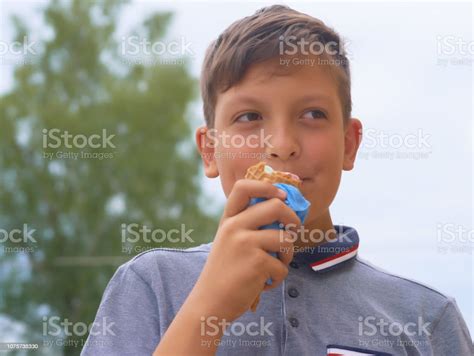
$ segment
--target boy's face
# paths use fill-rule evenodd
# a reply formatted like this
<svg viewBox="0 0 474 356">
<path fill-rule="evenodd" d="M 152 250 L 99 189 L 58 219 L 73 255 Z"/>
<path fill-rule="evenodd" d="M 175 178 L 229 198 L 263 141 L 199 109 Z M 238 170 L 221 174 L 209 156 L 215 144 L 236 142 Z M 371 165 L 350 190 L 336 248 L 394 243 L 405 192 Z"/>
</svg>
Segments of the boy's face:
<svg viewBox="0 0 474 356">
<path fill-rule="evenodd" d="M 220 176 L 225 196 L 229 195 L 235 182 L 243 178 L 248 167 L 262 160 L 276 170 L 293 172 L 302 179 L 301 193 L 311 202 L 311 208 L 306 221 L 308 223 L 326 213 L 336 194 L 340 181 L 342 170 L 352 170 L 360 139 L 361 125 L 358 119 L 350 119 L 344 127 L 341 103 L 337 88 L 337 81 L 329 69 L 323 66 L 299 65 L 291 66 L 285 71 L 279 63 L 279 59 L 274 59 L 251 66 L 242 80 L 236 85 L 218 96 L 215 111 L 215 123 L 214 130 L 202 128 L 197 128 L 196 139 L 204 161 L 205 172 L 208 177 Z"/>
</svg>

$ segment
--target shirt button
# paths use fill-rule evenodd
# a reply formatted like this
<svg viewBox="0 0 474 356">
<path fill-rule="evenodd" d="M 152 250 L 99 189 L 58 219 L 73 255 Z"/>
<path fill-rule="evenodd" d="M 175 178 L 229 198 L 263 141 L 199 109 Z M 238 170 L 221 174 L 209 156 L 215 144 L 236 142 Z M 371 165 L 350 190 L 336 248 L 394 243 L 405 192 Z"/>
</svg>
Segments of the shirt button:
<svg viewBox="0 0 474 356">
<path fill-rule="evenodd" d="M 297 289 L 295 288 L 290 288 L 288 291 L 289 296 L 293 298 L 295 298 L 299 296 L 299 293 Z"/>
<path fill-rule="evenodd" d="M 289 321 L 291 326 L 296 328 L 297 326 L 298 328 L 299 323 L 298 319 L 293 317 L 289 318 Z"/>
<path fill-rule="evenodd" d="M 299 268 L 298 264 L 296 262 L 292 261 L 292 263 L 291 261 L 289 265 L 291 266 L 291 267 L 296 269 Z"/>
</svg>

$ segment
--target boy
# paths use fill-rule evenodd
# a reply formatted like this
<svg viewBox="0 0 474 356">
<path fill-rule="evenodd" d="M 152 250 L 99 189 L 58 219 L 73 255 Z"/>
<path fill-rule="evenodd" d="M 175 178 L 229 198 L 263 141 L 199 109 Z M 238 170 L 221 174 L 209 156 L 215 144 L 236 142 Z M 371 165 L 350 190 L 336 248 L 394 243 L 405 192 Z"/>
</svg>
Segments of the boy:
<svg viewBox="0 0 474 356">
<path fill-rule="evenodd" d="M 472 355 L 472 341 L 454 300 L 424 285 L 383 272 L 357 258 L 358 234 L 352 227 L 333 225 L 329 209 L 338 189 L 342 170 L 352 170 L 360 142 L 361 122 L 351 116 L 350 76 L 348 61 L 338 35 L 321 21 L 283 6 L 269 6 L 231 25 L 208 49 L 202 70 L 201 85 L 206 126 L 197 129 L 196 138 L 207 178 L 220 177 L 227 202 L 213 243 L 185 250 L 157 249 L 139 255 L 119 268 L 105 291 L 95 323 L 109 322 L 110 333 L 89 336 L 83 355 L 248 355 Z M 304 224 L 285 203 L 285 193 L 269 183 L 243 179 L 247 168 L 262 160 L 275 169 L 294 173 L 302 179 L 301 193 L 312 204 Z M 283 230 L 262 230 L 258 228 L 276 221 L 282 224 Z M 248 310 L 262 290 L 260 303 L 255 314 Z M 249 207 L 250 199 L 259 197 L 268 199 Z M 276 258 L 268 252 L 278 253 Z"/>
</svg>

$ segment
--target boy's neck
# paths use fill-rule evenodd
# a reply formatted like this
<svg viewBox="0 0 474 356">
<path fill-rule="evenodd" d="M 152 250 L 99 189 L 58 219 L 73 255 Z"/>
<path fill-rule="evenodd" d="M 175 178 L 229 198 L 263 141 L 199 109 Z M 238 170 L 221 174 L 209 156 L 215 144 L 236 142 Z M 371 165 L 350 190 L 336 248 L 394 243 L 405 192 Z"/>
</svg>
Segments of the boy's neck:
<svg viewBox="0 0 474 356">
<path fill-rule="evenodd" d="M 326 210 L 324 213 L 310 221 L 307 221 L 302 227 L 302 231 L 297 231 L 298 238 L 294 243 L 295 251 L 303 251 L 323 244 L 330 240 L 334 239 L 337 235 L 337 231 L 334 227 L 332 221 L 329 210 Z"/>
</svg>

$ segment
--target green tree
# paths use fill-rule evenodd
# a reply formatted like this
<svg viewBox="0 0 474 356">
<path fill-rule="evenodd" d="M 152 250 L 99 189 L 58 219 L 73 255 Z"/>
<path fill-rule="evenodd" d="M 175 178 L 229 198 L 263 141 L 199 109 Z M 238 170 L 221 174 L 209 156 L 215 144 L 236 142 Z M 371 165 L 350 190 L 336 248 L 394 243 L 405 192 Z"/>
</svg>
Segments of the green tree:
<svg viewBox="0 0 474 356">
<path fill-rule="evenodd" d="M 125 2 L 115 0 L 75 1 L 53 1 L 43 9 L 43 18 L 50 35 L 37 43 L 34 54 L 15 68 L 13 88 L 0 98 L 0 227 L 7 231 L 26 225 L 33 230 L 34 241 L 15 242 L 8 238 L 0 247 L 0 313 L 22 322 L 28 327 L 24 342 L 41 342 L 50 337 L 43 335 L 43 318 L 57 316 L 63 321 L 92 323 L 105 286 L 118 266 L 134 256 L 123 252 L 122 225 L 134 223 L 168 231 L 181 225 L 194 230 L 191 235 L 193 245 L 211 241 L 216 228 L 217 217 L 204 213 L 197 202 L 201 192 L 199 178 L 199 156 L 192 147 L 190 121 L 187 114 L 189 105 L 197 96 L 196 81 L 188 71 L 188 58 L 180 58 L 178 63 L 163 63 L 155 55 L 153 63 L 131 62 L 124 58 L 122 39 L 116 37 L 116 25 Z M 171 13 L 157 13 L 148 17 L 130 36 L 153 42 L 163 40 L 172 17 Z M 52 147 L 57 137 L 67 131 L 71 137 L 101 135 L 105 131 L 111 138 L 112 145 L 96 148 L 87 145 L 83 148 L 79 140 L 70 148 L 62 137 L 59 147 Z M 15 40 L 32 37 L 34 29 L 28 28 L 26 20 L 14 17 Z M 190 243 L 177 244 L 166 241 L 162 243 L 149 243 L 145 247 L 186 247 Z M 72 355 L 80 353 L 81 347 L 65 346 L 63 352 Z M 84 341 L 87 336 L 73 335 L 65 338 L 66 345 L 73 340 Z M 71 158 L 73 154 L 79 154 L 77 159 Z"/>
</svg>

